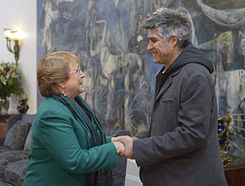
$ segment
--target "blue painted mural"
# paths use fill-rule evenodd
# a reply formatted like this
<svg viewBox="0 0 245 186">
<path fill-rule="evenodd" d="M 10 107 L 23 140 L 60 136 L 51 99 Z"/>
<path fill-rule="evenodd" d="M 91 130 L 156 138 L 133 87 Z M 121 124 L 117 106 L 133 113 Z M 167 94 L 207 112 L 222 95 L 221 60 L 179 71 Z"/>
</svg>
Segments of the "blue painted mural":
<svg viewBox="0 0 245 186">
<path fill-rule="evenodd" d="M 146 15 L 160 7 L 178 8 L 187 14 L 192 24 L 192 33 L 191 40 L 196 47 L 201 49 L 213 63 L 215 67 L 214 77 L 216 86 L 219 114 L 223 117 L 229 110 L 232 116 L 232 135 L 230 150 L 234 155 L 240 157 L 245 155 L 245 57 L 245 0 L 239 0 L 235 1 L 225 0 L 221 2 L 217 0 L 95 0 L 39 0 L 38 5 L 38 59 L 48 52 L 60 50 L 65 50 L 73 52 L 81 58 L 81 67 L 86 76 L 84 81 L 86 92 L 82 95 L 87 102 L 96 112 L 101 120 L 113 126 L 130 130 L 134 134 L 148 127 L 154 91 L 154 77 L 163 66 L 153 64 L 152 57 L 146 50 L 147 42 L 146 37 L 147 31 L 140 26 Z"/>
</svg>

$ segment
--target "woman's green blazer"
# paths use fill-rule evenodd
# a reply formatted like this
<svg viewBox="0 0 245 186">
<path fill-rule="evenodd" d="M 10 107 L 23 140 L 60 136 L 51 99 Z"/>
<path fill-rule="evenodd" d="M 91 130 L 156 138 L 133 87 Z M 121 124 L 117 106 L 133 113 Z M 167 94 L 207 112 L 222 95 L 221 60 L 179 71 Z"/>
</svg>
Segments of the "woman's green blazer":
<svg viewBox="0 0 245 186">
<path fill-rule="evenodd" d="M 111 138 L 107 136 L 107 143 L 105 144 L 88 149 L 88 146 L 86 136 L 82 127 L 77 121 L 69 109 L 63 104 L 49 97 L 44 99 L 41 103 L 34 122 L 32 128 L 31 151 L 29 155 L 29 162 L 23 186 L 88 186 L 88 173 L 93 172 L 97 170 L 116 166 L 117 162 L 117 156 L 116 149 L 113 143 L 110 142 Z"/>
</svg>

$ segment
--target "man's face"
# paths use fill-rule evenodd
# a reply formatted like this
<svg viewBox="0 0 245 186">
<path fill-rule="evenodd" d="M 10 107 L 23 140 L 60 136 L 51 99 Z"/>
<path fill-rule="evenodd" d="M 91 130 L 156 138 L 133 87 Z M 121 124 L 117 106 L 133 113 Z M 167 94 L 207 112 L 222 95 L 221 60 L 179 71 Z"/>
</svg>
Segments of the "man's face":
<svg viewBox="0 0 245 186">
<path fill-rule="evenodd" d="M 158 33 L 157 29 L 156 28 L 150 29 L 148 33 L 148 39 L 149 41 L 146 49 L 151 51 L 153 55 L 153 59 L 154 63 L 164 64 L 165 65 L 169 66 L 169 65 L 171 62 L 172 50 L 169 44 L 166 44 L 164 40 Z"/>
</svg>

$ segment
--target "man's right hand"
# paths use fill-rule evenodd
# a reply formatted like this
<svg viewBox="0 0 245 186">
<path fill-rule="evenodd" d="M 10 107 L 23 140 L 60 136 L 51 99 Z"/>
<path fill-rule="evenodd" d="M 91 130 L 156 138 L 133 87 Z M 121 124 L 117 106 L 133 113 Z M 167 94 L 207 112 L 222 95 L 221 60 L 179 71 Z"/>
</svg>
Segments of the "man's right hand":
<svg viewBox="0 0 245 186">
<path fill-rule="evenodd" d="M 119 141 L 112 141 L 112 142 L 115 146 L 117 153 L 117 154 L 121 154 L 125 149 L 125 148 L 123 143 Z"/>
</svg>

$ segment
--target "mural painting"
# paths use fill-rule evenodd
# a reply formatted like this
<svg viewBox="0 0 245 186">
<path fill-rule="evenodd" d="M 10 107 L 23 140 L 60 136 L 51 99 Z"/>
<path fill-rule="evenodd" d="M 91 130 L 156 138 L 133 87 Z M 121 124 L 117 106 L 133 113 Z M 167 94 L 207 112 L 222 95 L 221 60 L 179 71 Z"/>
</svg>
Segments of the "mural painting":
<svg viewBox="0 0 245 186">
<path fill-rule="evenodd" d="M 38 5 L 38 55 L 39 59 L 48 52 L 60 50 L 67 50 L 75 53 L 81 60 L 81 67 L 86 76 L 84 82 L 86 91 L 82 96 L 86 101 L 96 112 L 101 120 L 115 127 L 129 130 L 133 134 L 149 127 L 151 107 L 154 95 L 154 77 L 163 66 L 153 64 L 152 55 L 146 51 L 147 41 L 147 30 L 143 29 L 141 25 L 145 16 L 160 7 L 178 8 L 187 14 L 192 24 L 192 32 L 191 41 L 196 47 L 201 49 L 213 63 L 215 67 L 214 79 L 216 84 L 218 107 L 220 116 L 225 116 L 228 110 L 232 116 L 230 146 L 230 153 L 238 159 L 245 156 L 245 40 L 245 0 L 227 0 L 221 1 L 215 0 L 111 0 L 39 0 Z"/>
</svg>

